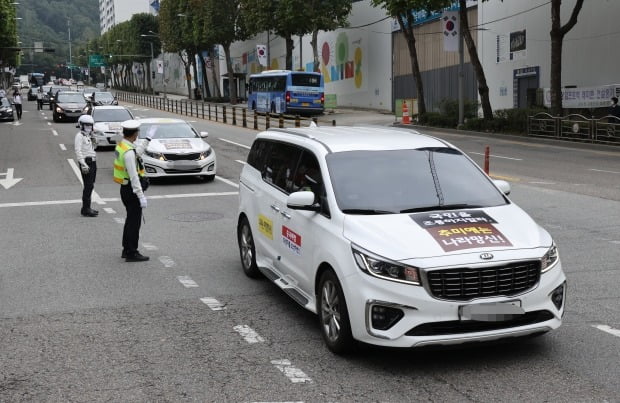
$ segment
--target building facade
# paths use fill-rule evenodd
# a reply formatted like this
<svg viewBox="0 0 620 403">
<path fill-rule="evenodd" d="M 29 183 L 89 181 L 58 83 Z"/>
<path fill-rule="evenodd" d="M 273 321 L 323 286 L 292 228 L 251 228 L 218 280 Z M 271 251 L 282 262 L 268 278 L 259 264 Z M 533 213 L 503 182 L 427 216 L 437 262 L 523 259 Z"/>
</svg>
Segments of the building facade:
<svg viewBox="0 0 620 403">
<path fill-rule="evenodd" d="M 140 13 L 146 13 L 157 14 L 159 7 L 159 1 L 155 0 L 99 0 L 100 21 L 101 33 L 102 35 L 115 25 L 128 20 L 135 14 Z"/>
</svg>

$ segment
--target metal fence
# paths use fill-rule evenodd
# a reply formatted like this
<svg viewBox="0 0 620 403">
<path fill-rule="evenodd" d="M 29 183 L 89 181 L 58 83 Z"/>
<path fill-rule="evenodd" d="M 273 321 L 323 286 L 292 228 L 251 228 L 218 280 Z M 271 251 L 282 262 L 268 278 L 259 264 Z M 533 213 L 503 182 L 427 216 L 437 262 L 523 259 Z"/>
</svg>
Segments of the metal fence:
<svg viewBox="0 0 620 403">
<path fill-rule="evenodd" d="M 620 145 L 620 119 L 614 116 L 607 116 L 600 118 L 588 118 L 582 115 L 576 114 L 572 114 L 562 117 L 555 117 L 547 113 L 542 112 L 528 117 L 527 131 L 530 136 L 544 137 L 565 140 L 595 143 Z"/>
<path fill-rule="evenodd" d="M 235 125 L 258 130 L 267 129 L 271 127 L 300 127 L 309 125 L 311 120 L 317 123 L 317 117 L 310 118 L 293 115 L 259 113 L 249 110 L 244 106 L 236 106 L 198 101 L 170 99 L 151 95 L 119 91 L 115 93 L 118 100 L 176 114 Z M 336 126 L 336 120 L 330 120 L 329 124 Z"/>
</svg>

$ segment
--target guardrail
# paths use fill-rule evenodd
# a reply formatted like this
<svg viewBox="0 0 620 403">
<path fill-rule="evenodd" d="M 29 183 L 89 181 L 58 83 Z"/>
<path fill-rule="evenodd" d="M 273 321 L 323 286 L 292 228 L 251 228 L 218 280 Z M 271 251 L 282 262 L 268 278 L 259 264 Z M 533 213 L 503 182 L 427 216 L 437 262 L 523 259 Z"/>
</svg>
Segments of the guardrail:
<svg viewBox="0 0 620 403">
<path fill-rule="evenodd" d="M 265 129 L 276 126 L 280 128 L 289 127 L 298 127 L 309 125 L 310 121 L 318 122 L 316 117 L 309 118 L 296 115 L 290 115 L 267 113 L 258 113 L 254 111 L 248 111 L 247 107 L 227 105 L 198 101 L 169 99 L 151 95 L 118 91 L 116 94 L 117 100 L 131 103 L 176 114 L 235 125 L 240 125 L 245 128 L 249 127 L 259 131 L 261 127 Z M 320 122 L 336 126 L 336 120 Z"/>
<path fill-rule="evenodd" d="M 532 136 L 552 138 L 563 140 L 620 145 L 620 119 L 611 115 L 596 119 L 577 114 L 572 114 L 562 117 L 556 117 L 544 112 L 542 112 L 528 117 L 527 127 L 528 135 Z"/>
</svg>

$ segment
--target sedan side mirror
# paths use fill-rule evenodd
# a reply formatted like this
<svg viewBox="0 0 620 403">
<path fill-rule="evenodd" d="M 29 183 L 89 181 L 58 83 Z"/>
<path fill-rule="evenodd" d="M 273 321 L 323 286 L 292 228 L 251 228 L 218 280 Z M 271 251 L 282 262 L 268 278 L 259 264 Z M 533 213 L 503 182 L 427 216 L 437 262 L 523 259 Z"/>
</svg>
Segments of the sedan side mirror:
<svg viewBox="0 0 620 403">
<path fill-rule="evenodd" d="M 208 137 L 208 132 L 204 131 L 201 131 L 200 133 L 200 137 L 203 138 L 203 139 Z"/>
<path fill-rule="evenodd" d="M 511 187 L 509 183 L 507 181 L 501 180 L 493 180 L 494 184 L 506 195 L 509 195 L 511 191 Z"/>
</svg>

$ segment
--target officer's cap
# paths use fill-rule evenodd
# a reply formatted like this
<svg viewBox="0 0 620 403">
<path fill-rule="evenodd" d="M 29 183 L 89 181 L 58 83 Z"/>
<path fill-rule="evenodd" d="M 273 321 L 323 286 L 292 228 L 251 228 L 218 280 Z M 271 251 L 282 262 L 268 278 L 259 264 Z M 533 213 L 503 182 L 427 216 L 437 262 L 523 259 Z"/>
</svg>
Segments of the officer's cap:
<svg viewBox="0 0 620 403">
<path fill-rule="evenodd" d="M 121 123 L 121 125 L 123 129 L 123 135 L 125 136 L 132 135 L 138 130 L 140 126 L 140 122 L 136 120 L 126 120 Z"/>
</svg>

